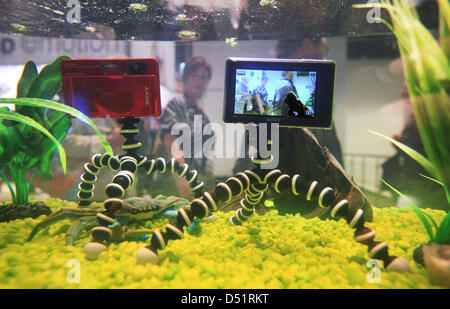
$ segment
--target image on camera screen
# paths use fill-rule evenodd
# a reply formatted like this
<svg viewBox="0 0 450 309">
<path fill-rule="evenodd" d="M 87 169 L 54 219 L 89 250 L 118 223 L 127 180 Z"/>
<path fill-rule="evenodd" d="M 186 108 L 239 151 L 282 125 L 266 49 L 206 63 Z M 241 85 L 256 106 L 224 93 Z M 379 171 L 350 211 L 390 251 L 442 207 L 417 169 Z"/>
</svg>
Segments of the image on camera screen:
<svg viewBox="0 0 450 309">
<path fill-rule="evenodd" d="M 236 69 L 236 80 L 234 113 L 244 115 L 284 116 L 289 117 L 312 118 L 315 116 L 315 95 L 317 75 L 317 71 L 291 71 L 269 70 Z"/>
</svg>

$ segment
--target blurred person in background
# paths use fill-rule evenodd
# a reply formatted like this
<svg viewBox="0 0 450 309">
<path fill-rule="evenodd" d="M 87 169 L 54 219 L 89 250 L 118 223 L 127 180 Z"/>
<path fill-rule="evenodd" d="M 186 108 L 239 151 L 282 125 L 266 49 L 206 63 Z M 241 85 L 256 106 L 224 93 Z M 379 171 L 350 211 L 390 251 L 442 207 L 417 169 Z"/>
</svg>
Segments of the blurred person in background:
<svg viewBox="0 0 450 309">
<path fill-rule="evenodd" d="M 143 144 L 138 152 L 139 154 L 154 157 L 159 157 L 162 153 L 162 143 L 160 131 L 161 129 L 160 125 L 157 119 L 159 117 L 150 117 L 146 118 L 142 118 L 138 125 L 140 132 L 137 136 L 137 140 Z M 160 81 L 160 93 L 161 111 L 163 111 L 170 101 L 174 98 L 175 94 L 166 86 L 166 74 L 164 63 L 165 63 L 164 59 L 158 57 Z M 146 170 L 138 169 L 137 173 L 136 192 L 140 197 L 148 194 L 155 181 L 158 176 L 157 174 L 147 175 Z"/>
<path fill-rule="evenodd" d="M 252 103 L 252 111 L 258 111 L 260 115 L 265 113 L 265 112 L 268 108 L 268 92 L 266 88 L 269 79 L 265 71 L 263 71 L 261 77 L 261 82 L 252 92 L 252 96 L 254 95 L 255 97 L 253 102 Z"/>
<path fill-rule="evenodd" d="M 244 113 L 248 111 L 250 109 L 249 104 L 249 98 L 250 100 L 248 85 L 249 81 L 245 73 L 239 81 L 237 81 L 236 90 L 237 103 L 242 105 L 243 107 L 243 111 Z"/>
<path fill-rule="evenodd" d="M 273 102 L 273 107 L 276 115 L 283 115 L 283 116 L 287 115 L 288 105 L 283 103 L 288 93 L 290 92 L 294 93 L 296 97 L 298 97 L 298 93 L 293 81 L 294 73 L 293 71 L 282 71 L 282 78 L 278 82 Z"/>
<path fill-rule="evenodd" d="M 208 180 L 212 180 L 213 174 L 213 166 L 212 161 L 207 158 L 201 153 L 199 158 L 195 158 L 194 135 L 201 140 L 203 145 L 206 139 L 214 138 L 214 136 L 203 136 L 203 127 L 210 122 L 208 117 L 201 107 L 200 102 L 206 91 L 210 80 L 212 76 L 212 71 L 211 67 L 202 56 L 195 56 L 188 59 L 185 66 L 182 79 L 183 83 L 183 95 L 174 98 L 169 102 L 158 120 L 160 128 L 162 143 L 166 158 L 175 157 L 180 164 L 188 163 L 190 169 L 196 169 L 199 173 L 199 178 L 207 184 Z M 185 157 L 180 145 L 172 145 L 178 137 L 171 134 L 172 127 L 178 123 L 184 123 L 189 126 L 191 134 L 191 152 L 189 157 Z M 185 178 L 181 178 L 175 174 L 173 178 L 180 197 L 191 198 L 192 196 L 191 189 Z M 201 116 L 201 123 L 195 123 L 195 119 L 200 122 L 200 117 L 194 118 L 196 116 Z M 171 153 L 173 148 L 176 153 Z"/>
</svg>

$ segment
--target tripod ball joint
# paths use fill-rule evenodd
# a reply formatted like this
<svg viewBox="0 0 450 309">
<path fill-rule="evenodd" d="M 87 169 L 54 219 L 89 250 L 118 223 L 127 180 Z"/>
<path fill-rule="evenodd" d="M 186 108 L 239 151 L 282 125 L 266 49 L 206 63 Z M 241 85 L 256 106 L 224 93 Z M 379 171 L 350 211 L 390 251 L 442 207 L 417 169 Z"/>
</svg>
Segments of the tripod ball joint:
<svg viewBox="0 0 450 309">
<path fill-rule="evenodd" d="M 244 189 L 244 186 L 242 182 L 239 178 L 235 177 L 231 177 L 226 180 L 225 184 L 228 185 L 231 191 L 233 196 L 237 196 L 241 195 Z"/>
<path fill-rule="evenodd" d="M 112 171 L 118 171 L 120 169 L 121 163 L 121 162 L 118 156 L 111 156 L 108 160 L 107 167 Z"/>
<path fill-rule="evenodd" d="M 101 168 L 102 167 L 107 167 L 108 165 L 108 161 L 111 157 L 111 155 L 107 153 L 105 153 L 101 156 L 100 161 Z"/>
<path fill-rule="evenodd" d="M 166 162 L 164 158 L 161 157 L 156 160 L 156 168 L 161 174 L 165 172 L 167 167 L 167 166 Z"/>
<path fill-rule="evenodd" d="M 167 162 L 167 167 L 170 171 L 172 175 L 173 174 L 179 170 L 180 166 L 180 164 L 175 160 L 177 159 L 173 158 Z"/>
<path fill-rule="evenodd" d="M 77 195 L 78 199 L 81 201 L 86 201 L 91 199 L 94 195 L 95 194 L 91 191 L 79 191 Z"/>
<path fill-rule="evenodd" d="M 124 170 L 128 171 L 132 173 L 135 173 L 137 169 L 137 161 L 135 158 L 127 156 L 125 156 L 121 158 L 120 165 L 120 170 Z"/>
<path fill-rule="evenodd" d="M 84 167 L 84 172 L 88 174 L 95 175 L 97 175 L 99 173 L 99 169 L 95 167 L 92 163 L 85 163 L 83 169 Z"/>
<path fill-rule="evenodd" d="M 101 160 L 102 154 L 96 153 L 98 154 L 94 154 L 91 158 L 91 161 L 93 166 L 98 169 L 100 169 L 104 166 L 101 164 Z"/>
<path fill-rule="evenodd" d="M 112 182 L 115 184 L 119 185 L 125 190 L 127 190 L 132 186 L 133 182 L 133 176 L 122 172 L 123 173 L 118 173 L 117 175 L 113 177 Z"/>
<path fill-rule="evenodd" d="M 194 199 L 191 204 L 191 209 L 192 213 L 195 217 L 202 218 L 206 217 L 208 215 L 209 211 L 208 204 L 207 206 L 206 202 L 201 199 Z"/>
</svg>

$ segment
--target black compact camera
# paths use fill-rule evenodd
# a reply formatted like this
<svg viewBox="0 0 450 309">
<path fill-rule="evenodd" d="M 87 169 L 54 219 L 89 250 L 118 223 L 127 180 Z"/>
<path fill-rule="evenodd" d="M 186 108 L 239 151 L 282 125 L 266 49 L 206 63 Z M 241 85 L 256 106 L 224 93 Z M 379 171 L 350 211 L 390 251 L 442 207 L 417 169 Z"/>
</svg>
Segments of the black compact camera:
<svg viewBox="0 0 450 309">
<path fill-rule="evenodd" d="M 330 128 L 332 121 L 336 63 L 331 60 L 303 60 L 281 59 L 249 58 L 227 58 L 226 63 L 226 68 L 224 116 L 224 123 L 279 123 L 280 126 L 295 127 Z"/>
</svg>

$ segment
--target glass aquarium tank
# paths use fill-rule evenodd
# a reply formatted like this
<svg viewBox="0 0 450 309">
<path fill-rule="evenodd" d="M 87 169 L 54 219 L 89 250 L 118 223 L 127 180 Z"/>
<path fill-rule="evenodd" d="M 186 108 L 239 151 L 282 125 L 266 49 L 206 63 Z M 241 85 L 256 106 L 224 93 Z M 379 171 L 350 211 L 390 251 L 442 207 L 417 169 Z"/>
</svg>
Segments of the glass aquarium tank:
<svg viewBox="0 0 450 309">
<path fill-rule="evenodd" d="M 423 289 L 450 288 L 450 144 L 447 136 L 450 131 L 450 4 L 445 0 L 315 0 L 192 0 L 90 1 L 0 0 L 0 288 L 33 288 L 260 289 Z M 289 116 L 303 121 L 285 122 Z M 318 121 L 328 116 L 329 124 Z M 230 70 L 232 60 L 238 69 Z"/>
</svg>

